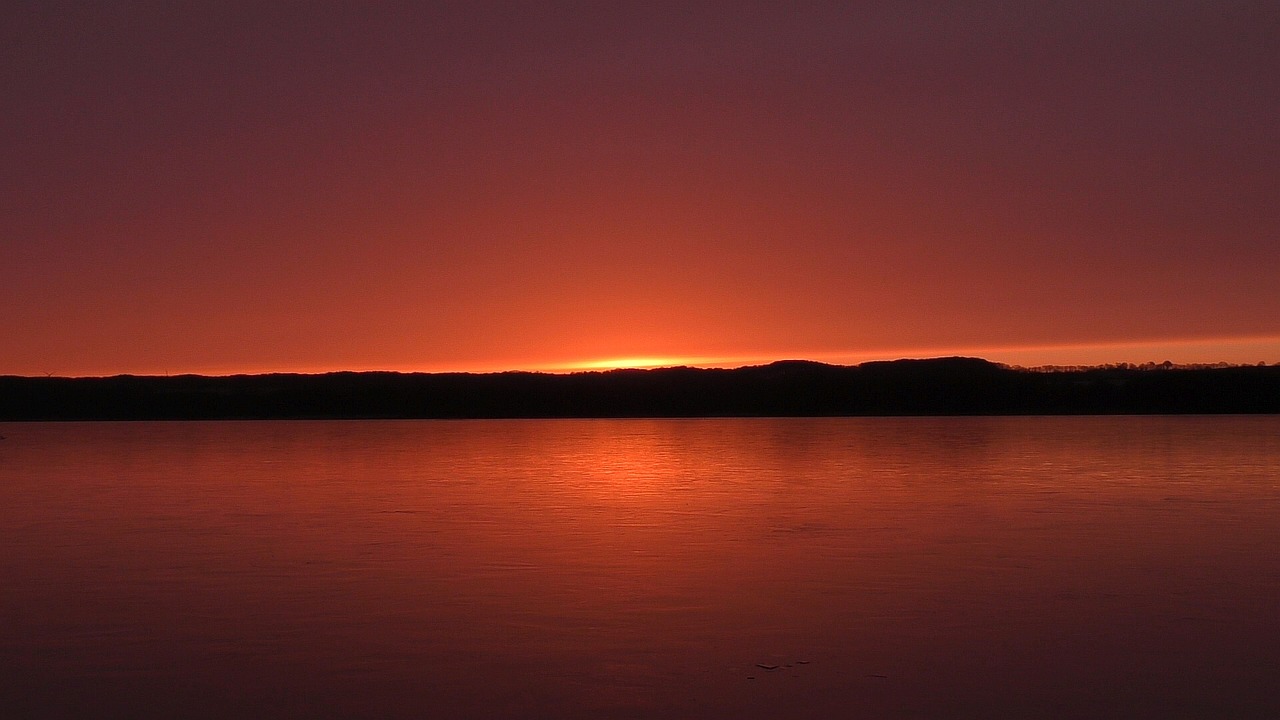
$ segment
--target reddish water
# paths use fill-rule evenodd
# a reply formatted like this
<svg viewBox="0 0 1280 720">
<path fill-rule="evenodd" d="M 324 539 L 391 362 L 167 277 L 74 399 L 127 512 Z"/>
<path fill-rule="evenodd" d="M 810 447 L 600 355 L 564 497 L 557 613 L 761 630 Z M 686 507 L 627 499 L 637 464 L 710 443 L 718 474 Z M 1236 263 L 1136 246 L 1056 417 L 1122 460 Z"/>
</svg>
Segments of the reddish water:
<svg viewBox="0 0 1280 720">
<path fill-rule="evenodd" d="M 605 718 L 609 717 L 866 718 L 1276 718 L 1280 709 L 1280 417 L 764 420 L 7 424 L 0 433 L 0 702 L 5 717 Z"/>
</svg>

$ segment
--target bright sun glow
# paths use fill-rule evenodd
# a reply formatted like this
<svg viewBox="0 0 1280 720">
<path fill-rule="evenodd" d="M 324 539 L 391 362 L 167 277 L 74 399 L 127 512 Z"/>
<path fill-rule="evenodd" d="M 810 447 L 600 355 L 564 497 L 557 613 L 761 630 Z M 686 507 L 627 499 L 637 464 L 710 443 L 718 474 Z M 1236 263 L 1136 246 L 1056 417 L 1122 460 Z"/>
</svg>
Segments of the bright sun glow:
<svg viewBox="0 0 1280 720">
<path fill-rule="evenodd" d="M 572 368 L 578 370 L 605 370 L 631 368 L 649 368 L 668 367 L 691 364 L 691 360 L 686 358 L 664 357 L 626 357 L 582 362 L 573 364 Z"/>
<path fill-rule="evenodd" d="M 637 368 L 646 369 L 681 366 L 704 367 L 739 367 L 747 365 L 760 365 L 782 359 L 802 359 L 852 365 L 870 361 L 960 355 L 985 358 L 992 361 L 1024 366 L 1049 365 L 1086 365 L 1116 362 L 1158 362 L 1169 360 L 1177 363 L 1218 362 L 1252 364 L 1258 361 L 1280 362 L 1280 336 L 1240 337 L 1046 345 L 907 348 L 892 350 L 839 352 L 821 351 L 800 351 L 771 356 L 762 354 L 731 356 L 657 356 L 623 357 L 542 365 L 527 368 L 545 372 L 574 372 Z"/>
</svg>

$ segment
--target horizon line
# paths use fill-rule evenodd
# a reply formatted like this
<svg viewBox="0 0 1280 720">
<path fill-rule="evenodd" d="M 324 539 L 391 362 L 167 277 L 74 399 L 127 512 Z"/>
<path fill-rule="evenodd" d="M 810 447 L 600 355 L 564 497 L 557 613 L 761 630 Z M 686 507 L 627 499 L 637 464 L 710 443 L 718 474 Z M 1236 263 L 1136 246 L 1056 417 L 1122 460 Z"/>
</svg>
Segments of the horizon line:
<svg viewBox="0 0 1280 720">
<path fill-rule="evenodd" d="M 1042 370 L 1103 369 L 1121 366 L 1137 369 L 1165 366 L 1177 369 L 1212 368 L 1217 365 L 1232 368 L 1280 365 L 1280 337 L 1272 338 L 1236 338 L 1236 344 L 1265 342 L 1276 347 L 1275 359 L 1241 360 L 1121 360 L 1081 361 L 1074 363 L 1010 363 L 992 356 L 1000 353 L 1001 348 L 982 348 L 988 352 L 966 352 L 969 348 L 952 351 L 930 352 L 880 352 L 854 355 L 819 352 L 802 356 L 746 357 L 621 357 L 609 360 L 593 360 L 580 363 L 533 365 L 466 370 L 412 368 L 408 366 L 367 366 L 363 368 L 242 370 L 238 372 L 170 372 L 166 373 L 52 374 L 24 375 L 4 373 L 0 377 L 78 379 L 131 377 L 138 378 L 193 377 L 219 378 L 242 377 L 249 375 L 324 375 L 346 373 L 360 374 L 373 373 L 447 375 L 452 374 L 478 375 L 518 374 L 566 375 L 615 372 L 619 370 L 666 370 L 678 368 L 736 370 L 782 363 L 811 363 L 852 368 L 864 364 L 911 360 L 974 359 L 1016 370 Z M 1011 347 L 1006 350 L 1020 354 L 1050 348 L 1100 348 L 1104 345 L 1085 345 Z M 1145 343 L 1115 343 L 1124 346 L 1166 346 L 1164 342 L 1153 341 Z M 1191 343 L 1205 343 L 1209 341 L 1187 341 Z"/>
<path fill-rule="evenodd" d="M 1094 367 L 1123 364 L 1138 365 L 1169 363 L 1180 366 L 1280 364 L 1280 335 L 1018 345 L 981 345 L 923 348 L 904 348 L 861 351 L 803 351 L 786 354 L 764 352 L 734 355 L 634 355 L 561 362 L 513 362 L 502 365 L 489 362 L 427 363 L 389 363 L 380 365 L 264 367 L 229 368 L 225 366 L 194 367 L 189 369 L 75 373 L 46 372 L 34 374 L 0 373 L 5 376 L 82 378 L 130 376 L 153 377 L 196 375 L 211 377 L 282 374 L 316 375 L 349 372 L 357 373 L 372 372 L 440 374 L 488 374 L 525 372 L 557 375 L 625 369 L 655 369 L 681 367 L 728 369 L 757 366 L 791 360 L 850 366 L 882 361 L 968 357 L 1017 368 Z"/>
</svg>

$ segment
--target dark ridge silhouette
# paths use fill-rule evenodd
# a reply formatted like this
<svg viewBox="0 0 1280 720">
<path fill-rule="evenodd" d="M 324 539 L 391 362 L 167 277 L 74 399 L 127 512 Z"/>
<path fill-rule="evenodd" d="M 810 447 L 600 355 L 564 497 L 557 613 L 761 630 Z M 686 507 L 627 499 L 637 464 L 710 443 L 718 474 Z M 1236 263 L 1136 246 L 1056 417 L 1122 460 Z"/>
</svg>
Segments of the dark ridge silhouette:
<svg viewBox="0 0 1280 720">
<path fill-rule="evenodd" d="M 483 418 L 772 416 L 1110 414 L 1233 413 L 1280 413 L 1280 366 L 1251 366 L 1145 369 L 1129 366 L 1052 371 L 1015 369 L 974 358 L 953 357 L 838 366 L 806 361 L 786 361 L 734 369 L 674 368 L 593 372 L 558 375 L 526 372 L 411 374 L 385 372 L 158 377 L 125 375 L 105 378 L 0 377 L 0 420 L 294 419 L 317 418 Z"/>
</svg>

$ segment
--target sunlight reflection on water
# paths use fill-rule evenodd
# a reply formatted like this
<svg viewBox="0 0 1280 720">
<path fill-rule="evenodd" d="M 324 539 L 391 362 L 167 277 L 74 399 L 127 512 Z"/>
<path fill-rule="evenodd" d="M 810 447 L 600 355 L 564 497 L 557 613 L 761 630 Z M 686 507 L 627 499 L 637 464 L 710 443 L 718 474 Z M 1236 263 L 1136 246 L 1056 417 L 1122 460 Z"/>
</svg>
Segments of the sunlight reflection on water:
<svg viewBox="0 0 1280 720">
<path fill-rule="evenodd" d="M 0 451 L 0 618 L 1 702 L 19 717 L 493 717 L 834 717 L 1276 717 L 1280 708 L 1273 681 L 1280 669 L 1280 523 L 1280 417 L 1129 417 L 532 421 L 9 424 Z"/>
</svg>

